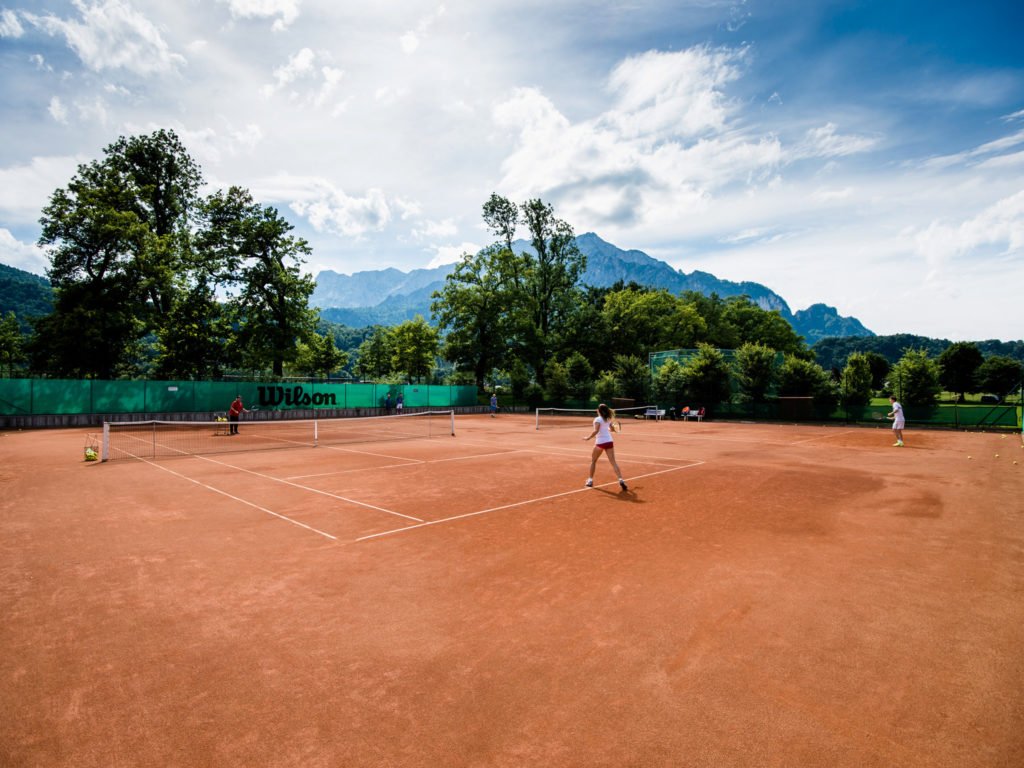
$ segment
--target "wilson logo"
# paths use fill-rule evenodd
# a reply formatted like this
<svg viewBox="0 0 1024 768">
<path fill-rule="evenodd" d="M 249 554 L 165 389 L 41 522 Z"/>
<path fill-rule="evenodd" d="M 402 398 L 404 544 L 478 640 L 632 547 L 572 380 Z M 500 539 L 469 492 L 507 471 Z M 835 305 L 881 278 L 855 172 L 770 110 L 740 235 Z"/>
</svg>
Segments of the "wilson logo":
<svg viewBox="0 0 1024 768">
<path fill-rule="evenodd" d="M 290 407 L 325 406 L 336 406 L 336 395 L 332 393 L 315 392 L 311 393 L 304 391 L 300 385 L 289 388 L 278 386 L 257 386 L 260 407 L 276 407 L 282 406 Z"/>
</svg>

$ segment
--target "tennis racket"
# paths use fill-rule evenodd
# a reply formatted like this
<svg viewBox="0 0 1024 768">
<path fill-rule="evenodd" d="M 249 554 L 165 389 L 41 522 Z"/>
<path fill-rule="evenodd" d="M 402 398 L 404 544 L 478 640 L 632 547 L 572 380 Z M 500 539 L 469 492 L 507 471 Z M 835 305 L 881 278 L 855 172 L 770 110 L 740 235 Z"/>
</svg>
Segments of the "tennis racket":
<svg viewBox="0 0 1024 768">
<path fill-rule="evenodd" d="M 617 421 L 612 421 L 611 426 L 612 431 L 616 433 L 621 433 L 621 426 L 620 422 L 616 420 Z"/>
</svg>

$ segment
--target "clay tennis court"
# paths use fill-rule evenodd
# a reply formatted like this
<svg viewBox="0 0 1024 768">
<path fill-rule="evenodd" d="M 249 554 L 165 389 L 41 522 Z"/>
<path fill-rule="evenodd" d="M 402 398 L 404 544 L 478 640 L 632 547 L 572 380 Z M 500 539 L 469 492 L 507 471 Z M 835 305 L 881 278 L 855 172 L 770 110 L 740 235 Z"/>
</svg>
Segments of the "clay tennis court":
<svg viewBox="0 0 1024 768">
<path fill-rule="evenodd" d="M 694 766 L 1007 767 L 1024 765 L 1024 459 L 1020 435 L 907 430 L 907 448 L 895 449 L 888 429 L 679 422 L 627 422 L 615 445 L 630 491 L 621 493 L 605 460 L 598 465 L 595 489 L 586 490 L 589 428 L 537 430 L 530 416 L 456 416 L 456 437 L 102 463 L 82 462 L 84 429 L 2 433 L 0 696 L 0 766 Z"/>
</svg>

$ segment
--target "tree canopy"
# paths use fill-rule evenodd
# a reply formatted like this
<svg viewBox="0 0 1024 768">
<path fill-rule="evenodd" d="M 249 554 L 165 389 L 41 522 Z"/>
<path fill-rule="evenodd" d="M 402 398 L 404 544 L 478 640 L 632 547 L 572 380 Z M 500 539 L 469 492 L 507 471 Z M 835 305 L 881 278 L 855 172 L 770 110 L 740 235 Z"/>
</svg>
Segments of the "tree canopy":
<svg viewBox="0 0 1024 768">
<path fill-rule="evenodd" d="M 36 320 L 28 348 L 35 370 L 56 375 L 108 378 L 154 371 L 167 376 L 210 376 L 236 364 L 258 369 L 269 365 L 278 376 L 300 340 L 308 339 L 317 317 L 307 306 L 313 287 L 312 276 L 301 274 L 301 264 L 311 251 L 305 242 L 288 234 L 292 227 L 274 209 L 256 204 L 249 193 L 236 187 L 201 198 L 202 172 L 173 131 L 159 130 L 147 136 L 121 137 L 104 150 L 104 158 L 81 165 L 67 185 L 54 191 L 42 213 L 40 242 L 51 259 L 48 274 L 54 293 L 53 312 Z"/>
</svg>

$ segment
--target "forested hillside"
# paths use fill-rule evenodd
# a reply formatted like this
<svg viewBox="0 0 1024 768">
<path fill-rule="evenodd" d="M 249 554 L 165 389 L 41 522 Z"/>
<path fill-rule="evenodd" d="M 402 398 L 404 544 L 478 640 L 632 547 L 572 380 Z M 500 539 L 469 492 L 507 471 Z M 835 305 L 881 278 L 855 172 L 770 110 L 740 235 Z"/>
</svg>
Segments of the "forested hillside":
<svg viewBox="0 0 1024 768">
<path fill-rule="evenodd" d="M 9 311 L 14 313 L 23 332 L 29 331 L 29 319 L 49 314 L 52 310 L 52 289 L 47 279 L 23 270 L 0 264 L 0 317 L 5 317 Z"/>
<path fill-rule="evenodd" d="M 857 352 L 874 352 L 883 356 L 891 363 L 897 362 L 908 349 L 925 350 L 931 358 L 936 358 L 953 343 L 945 339 L 936 339 L 909 334 L 894 334 L 896 335 L 861 337 L 842 337 L 826 338 L 813 345 L 812 349 L 819 364 L 826 369 L 844 367 L 850 354 Z M 1012 341 L 986 340 L 971 342 L 987 357 L 995 355 L 1008 357 L 1024 362 L 1024 340 Z"/>
</svg>

